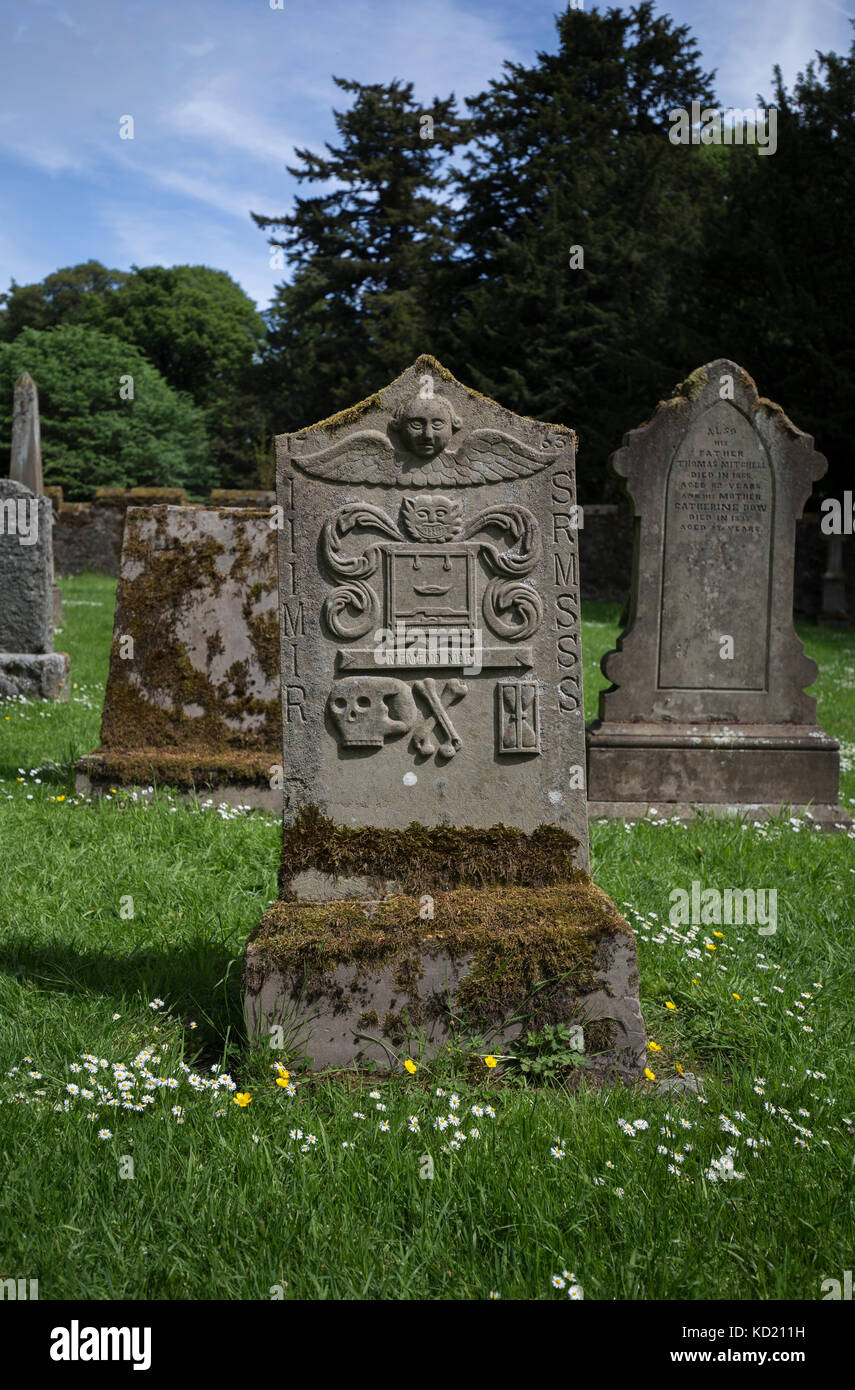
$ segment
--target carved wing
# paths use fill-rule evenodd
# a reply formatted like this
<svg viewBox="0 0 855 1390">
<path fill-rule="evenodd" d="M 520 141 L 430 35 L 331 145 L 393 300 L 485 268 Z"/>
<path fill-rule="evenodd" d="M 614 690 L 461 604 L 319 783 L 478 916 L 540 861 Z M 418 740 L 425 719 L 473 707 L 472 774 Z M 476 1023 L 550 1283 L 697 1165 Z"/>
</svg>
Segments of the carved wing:
<svg viewBox="0 0 855 1390">
<path fill-rule="evenodd" d="M 364 430 L 348 436 L 317 452 L 297 455 L 292 453 L 290 460 L 296 468 L 312 476 L 335 482 L 363 483 L 394 486 L 397 470 L 395 449 L 388 437 L 379 430 Z"/>
<path fill-rule="evenodd" d="M 499 481 L 503 479 L 528 476 L 553 463 L 561 451 L 561 447 L 555 439 L 548 439 L 545 447 L 538 448 L 527 444 L 500 429 L 484 428 L 471 431 L 454 455 L 459 473 L 454 480 L 473 484 Z"/>
</svg>

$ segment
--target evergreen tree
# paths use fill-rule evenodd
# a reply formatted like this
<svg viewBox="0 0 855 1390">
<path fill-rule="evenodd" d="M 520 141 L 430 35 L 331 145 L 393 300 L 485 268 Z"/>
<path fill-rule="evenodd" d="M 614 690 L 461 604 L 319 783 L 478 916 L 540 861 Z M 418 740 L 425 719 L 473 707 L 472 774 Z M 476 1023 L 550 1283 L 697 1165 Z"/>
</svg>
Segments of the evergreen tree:
<svg viewBox="0 0 855 1390">
<path fill-rule="evenodd" d="M 848 55 L 818 54 L 787 93 L 779 67 L 774 70 L 774 105 L 777 110 L 776 150 L 772 155 L 761 155 L 755 145 L 734 146 L 729 152 L 724 236 L 728 254 L 710 256 L 702 272 L 709 317 L 721 343 L 755 376 L 762 391 L 782 402 L 798 426 L 812 434 L 829 460 L 829 472 L 817 486 L 818 495 L 837 495 L 851 485 L 855 428 L 855 184 L 855 40 Z"/>
<path fill-rule="evenodd" d="M 271 344 L 266 374 L 268 393 L 288 403 L 288 418 L 275 421 L 276 432 L 311 423 L 381 387 L 418 354 L 434 346 L 443 273 L 453 253 L 452 212 L 440 197 L 448 182 L 442 159 L 461 141 L 461 130 L 453 96 L 422 108 L 414 99 L 412 83 L 362 84 L 335 77 L 336 86 L 355 98 L 349 111 L 332 113 L 341 142 L 320 155 L 303 148 L 295 151 L 301 163 L 288 171 L 302 183 L 336 183 L 332 190 L 313 197 L 296 197 L 294 213 L 276 218 L 252 213 L 260 228 L 272 230 L 271 245 L 281 247 L 294 272 L 292 281 L 279 286 L 268 316 Z"/>
<path fill-rule="evenodd" d="M 506 64 L 504 76 L 471 102 L 473 144 L 455 184 L 462 206 L 459 233 L 467 257 L 456 277 L 453 331 L 441 347 L 454 371 L 515 410 L 575 426 L 580 436 L 579 467 L 583 500 L 602 500 L 607 494 L 606 459 L 657 398 L 704 358 L 697 306 L 696 261 L 721 201 L 721 174 L 704 149 L 671 145 L 669 110 L 712 101 L 711 76 L 700 69 L 698 49 L 686 26 L 676 26 L 647 0 L 625 11 L 585 12 L 569 8 L 558 18 L 559 52 L 538 54 L 536 65 Z"/>
</svg>

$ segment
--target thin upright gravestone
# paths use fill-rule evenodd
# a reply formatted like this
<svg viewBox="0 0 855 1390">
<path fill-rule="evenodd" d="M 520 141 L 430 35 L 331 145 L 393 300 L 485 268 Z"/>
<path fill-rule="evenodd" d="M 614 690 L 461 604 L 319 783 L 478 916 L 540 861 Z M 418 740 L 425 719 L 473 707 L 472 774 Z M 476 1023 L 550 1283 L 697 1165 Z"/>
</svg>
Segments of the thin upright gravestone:
<svg viewBox="0 0 855 1390">
<path fill-rule="evenodd" d="M 39 497 L 45 494 L 43 476 L 38 395 L 36 385 L 29 373 L 23 372 L 16 381 L 14 389 L 10 477 L 12 481 L 20 483 Z M 53 622 L 55 628 L 64 624 L 60 587 L 56 583 L 51 546 Z"/>
<path fill-rule="evenodd" d="M 18 698 L 67 700 L 69 693 L 69 657 L 53 651 L 52 547 L 51 542 L 52 506 L 49 498 L 37 495 L 21 483 L 0 478 L 0 699 Z"/>
<path fill-rule="evenodd" d="M 269 512 L 167 505 L 127 508 L 113 636 L 99 747 L 78 762 L 76 788 L 80 791 L 161 784 L 226 802 L 280 809 L 282 793 L 277 606 L 276 535 Z"/>
<path fill-rule="evenodd" d="M 766 815 L 785 805 L 808 807 L 818 820 L 844 819 L 838 800 L 839 756 L 837 743 L 816 726 L 816 699 L 804 692 L 818 672 L 793 629 L 795 527 L 816 480 L 825 475 L 827 462 L 777 405 L 759 397 L 753 380 L 735 363 L 722 359 L 698 369 L 658 409 L 650 422 L 629 433 L 611 464 L 624 483 L 635 513 L 635 545 L 628 625 L 601 666 L 613 686 L 600 694 L 599 719 L 588 732 L 588 787 L 590 815 L 694 814 L 692 808 L 750 807 Z"/>
<path fill-rule="evenodd" d="M 524 1028 L 557 1021 L 581 1027 L 594 1074 L 638 1075 L 645 1054 L 634 942 L 628 925 L 588 874 L 573 431 L 519 417 L 457 382 L 434 358 L 425 356 L 383 391 L 322 423 L 277 441 L 285 806 L 279 898 L 249 938 L 245 964 L 246 1013 L 250 1034 L 281 1025 L 290 1051 L 302 1050 L 320 1067 L 436 1051 L 459 1025 L 485 1037 L 497 1051 Z"/>
</svg>

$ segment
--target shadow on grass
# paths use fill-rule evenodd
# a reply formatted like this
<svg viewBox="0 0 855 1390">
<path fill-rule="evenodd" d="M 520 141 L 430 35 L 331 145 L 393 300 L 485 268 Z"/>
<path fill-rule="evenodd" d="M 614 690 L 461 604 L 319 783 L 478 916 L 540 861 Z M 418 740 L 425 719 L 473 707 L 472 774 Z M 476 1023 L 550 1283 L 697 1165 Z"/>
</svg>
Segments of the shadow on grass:
<svg viewBox="0 0 855 1390">
<path fill-rule="evenodd" d="M 6 936 L 0 947 L 0 974 L 23 985 L 31 983 L 41 990 L 71 997 L 101 995 L 113 1005 L 141 996 L 147 1001 L 162 996 L 173 1016 L 197 1022 L 199 1043 L 246 1039 L 240 985 L 242 960 L 217 942 L 201 941 L 161 948 L 149 946 L 124 954 L 60 943 L 38 944 L 24 936 Z"/>
</svg>

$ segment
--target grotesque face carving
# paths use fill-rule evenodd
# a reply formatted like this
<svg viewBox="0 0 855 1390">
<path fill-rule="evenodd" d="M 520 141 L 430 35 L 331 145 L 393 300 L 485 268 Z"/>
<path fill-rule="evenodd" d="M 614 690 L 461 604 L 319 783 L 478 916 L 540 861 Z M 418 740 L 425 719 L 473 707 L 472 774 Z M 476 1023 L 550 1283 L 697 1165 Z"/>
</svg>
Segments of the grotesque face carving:
<svg viewBox="0 0 855 1390">
<path fill-rule="evenodd" d="M 401 525 L 411 538 L 422 541 L 447 541 L 459 534 L 462 502 L 440 495 L 424 495 L 415 497 L 403 497 L 400 515 Z"/>
<path fill-rule="evenodd" d="M 447 447 L 456 431 L 461 428 L 462 422 L 446 398 L 438 395 L 426 398 L 416 395 L 399 407 L 393 418 L 393 427 L 402 446 L 417 458 L 428 460 L 436 458 Z"/>
<path fill-rule="evenodd" d="M 353 676 L 336 681 L 331 688 L 328 703 L 330 716 L 337 729 L 341 745 L 347 747 L 382 747 L 387 736 L 404 733 L 412 727 L 418 717 L 418 711 L 409 688 L 404 682 L 392 678 L 363 676 Z M 390 709 L 399 716 L 393 719 Z"/>
</svg>

